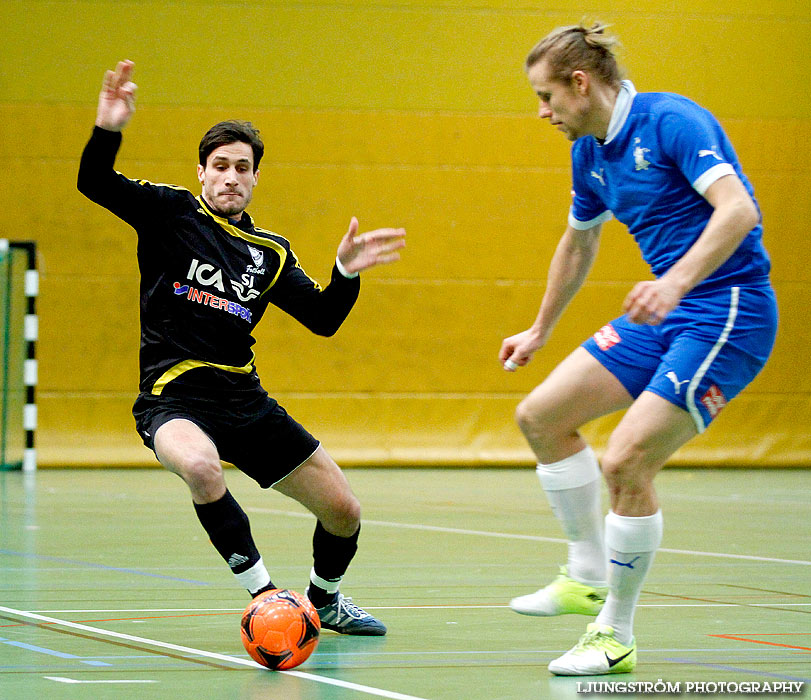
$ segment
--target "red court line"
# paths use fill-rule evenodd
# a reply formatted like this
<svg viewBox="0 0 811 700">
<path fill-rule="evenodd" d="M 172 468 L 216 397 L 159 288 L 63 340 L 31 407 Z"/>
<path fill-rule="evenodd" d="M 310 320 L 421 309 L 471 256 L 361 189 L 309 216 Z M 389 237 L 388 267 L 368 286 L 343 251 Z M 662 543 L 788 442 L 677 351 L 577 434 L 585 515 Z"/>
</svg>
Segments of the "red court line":
<svg viewBox="0 0 811 700">
<path fill-rule="evenodd" d="M 795 645 L 784 644 L 747 638 L 755 636 L 785 636 L 795 634 L 803 634 L 807 635 L 810 633 L 762 633 L 755 635 L 741 635 L 719 634 L 712 634 L 708 636 L 732 640 L 742 641 L 759 644 L 794 649 L 811 652 L 811 647 L 807 647 Z"/>
<path fill-rule="evenodd" d="M 126 621 L 135 620 L 162 619 L 207 616 L 233 615 L 231 616 L 242 614 L 236 611 L 231 612 L 201 613 L 194 613 L 175 615 L 160 615 L 124 618 L 93 619 L 79 621 L 83 623 L 94 622 Z"/>
</svg>

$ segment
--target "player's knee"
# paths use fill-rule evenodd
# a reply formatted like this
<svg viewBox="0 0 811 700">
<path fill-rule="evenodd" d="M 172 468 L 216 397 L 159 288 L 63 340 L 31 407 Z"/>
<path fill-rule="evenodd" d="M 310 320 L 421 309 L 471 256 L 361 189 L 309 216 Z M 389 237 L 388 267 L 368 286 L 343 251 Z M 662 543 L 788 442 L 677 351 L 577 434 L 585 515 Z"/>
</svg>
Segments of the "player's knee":
<svg viewBox="0 0 811 700">
<path fill-rule="evenodd" d="M 515 420 L 522 432 L 526 435 L 538 432 L 539 428 L 543 423 L 543 414 L 535 403 L 526 398 L 519 403 L 515 411 Z"/>
<path fill-rule="evenodd" d="M 200 493 L 218 490 L 223 478 L 222 466 L 219 460 L 205 455 L 191 455 L 183 459 L 182 463 L 178 465 L 177 472 L 194 492 Z"/>
<path fill-rule="evenodd" d="M 356 533 L 360 524 L 361 512 L 360 504 L 358 500 L 355 496 L 350 494 L 333 503 L 328 516 L 321 518 L 322 523 L 327 530 L 333 534 L 340 537 L 350 537 Z"/>
<path fill-rule="evenodd" d="M 545 409 L 543 403 L 526 399 L 517 406 L 515 413 L 516 422 L 522 433 L 536 451 L 545 452 L 552 452 L 564 433 L 562 424 L 556 423 Z"/>
<path fill-rule="evenodd" d="M 632 445 L 624 445 L 621 450 L 612 449 L 610 445 L 600 461 L 603 475 L 606 481 L 609 491 L 615 495 L 640 491 L 645 489 L 648 470 L 645 469 L 645 451 L 640 447 Z"/>
<path fill-rule="evenodd" d="M 344 532 L 347 533 L 342 536 L 349 536 L 354 535 L 360 525 L 361 513 L 361 508 L 360 503 L 354 495 L 345 501 L 341 510 L 341 518 Z"/>
</svg>

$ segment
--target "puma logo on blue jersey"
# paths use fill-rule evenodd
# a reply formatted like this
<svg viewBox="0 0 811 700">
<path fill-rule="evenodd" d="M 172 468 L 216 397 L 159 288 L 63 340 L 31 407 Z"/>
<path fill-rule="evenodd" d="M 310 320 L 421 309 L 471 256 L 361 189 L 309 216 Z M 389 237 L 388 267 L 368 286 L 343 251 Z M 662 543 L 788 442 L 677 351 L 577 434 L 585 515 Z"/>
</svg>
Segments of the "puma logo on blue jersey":
<svg viewBox="0 0 811 700">
<path fill-rule="evenodd" d="M 698 151 L 698 157 L 701 158 L 707 156 L 712 156 L 720 161 L 724 160 L 713 150 L 711 149 L 703 149 Z"/>
</svg>

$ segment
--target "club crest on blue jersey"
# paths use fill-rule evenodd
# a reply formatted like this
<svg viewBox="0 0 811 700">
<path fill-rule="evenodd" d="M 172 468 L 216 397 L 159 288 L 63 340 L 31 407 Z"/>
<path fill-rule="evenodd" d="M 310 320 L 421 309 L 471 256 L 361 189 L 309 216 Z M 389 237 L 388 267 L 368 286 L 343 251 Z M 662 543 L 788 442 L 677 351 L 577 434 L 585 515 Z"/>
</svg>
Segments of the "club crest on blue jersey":
<svg viewBox="0 0 811 700">
<path fill-rule="evenodd" d="M 651 163 L 645 158 L 645 154 L 650 152 L 650 149 L 646 148 L 640 146 L 641 140 L 639 137 L 635 137 L 634 142 L 635 146 L 633 152 L 635 164 L 635 171 L 646 170 Z"/>
</svg>

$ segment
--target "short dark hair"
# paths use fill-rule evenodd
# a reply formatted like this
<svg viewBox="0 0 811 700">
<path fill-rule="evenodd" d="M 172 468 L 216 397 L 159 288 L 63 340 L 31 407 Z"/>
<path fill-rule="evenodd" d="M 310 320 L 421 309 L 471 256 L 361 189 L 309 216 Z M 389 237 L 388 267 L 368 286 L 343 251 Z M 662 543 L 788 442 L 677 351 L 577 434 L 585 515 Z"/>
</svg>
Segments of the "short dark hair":
<svg viewBox="0 0 811 700">
<path fill-rule="evenodd" d="M 199 145 L 199 162 L 204 168 L 210 153 L 221 146 L 237 142 L 247 143 L 251 146 L 253 153 L 253 170 L 257 170 L 264 152 L 264 145 L 259 134 L 259 130 L 254 127 L 251 122 L 239 120 L 227 120 L 218 123 L 211 127 L 202 138 Z"/>
</svg>

